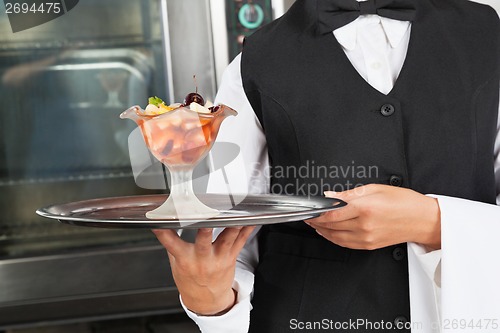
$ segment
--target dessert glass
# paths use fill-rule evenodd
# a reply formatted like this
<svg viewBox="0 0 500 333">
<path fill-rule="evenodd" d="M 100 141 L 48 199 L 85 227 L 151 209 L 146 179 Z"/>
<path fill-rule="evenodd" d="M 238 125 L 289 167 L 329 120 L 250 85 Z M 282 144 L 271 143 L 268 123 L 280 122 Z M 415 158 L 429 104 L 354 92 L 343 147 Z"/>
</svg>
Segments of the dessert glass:
<svg viewBox="0 0 500 333">
<path fill-rule="evenodd" d="M 121 113 L 120 118 L 127 118 L 135 121 L 142 133 L 146 145 L 155 158 L 162 162 L 170 172 L 171 179 L 170 186 L 170 193 L 166 201 L 157 208 L 146 213 L 146 217 L 150 219 L 204 219 L 216 216 L 219 212 L 215 209 L 208 207 L 197 198 L 193 190 L 192 177 L 194 168 L 210 151 L 216 138 L 221 124 L 224 119 L 231 115 L 235 116 L 238 112 L 223 104 L 214 107 L 213 113 L 200 113 L 193 111 L 186 107 L 181 107 L 155 116 L 145 115 L 143 110 L 138 106 L 134 106 Z"/>
</svg>

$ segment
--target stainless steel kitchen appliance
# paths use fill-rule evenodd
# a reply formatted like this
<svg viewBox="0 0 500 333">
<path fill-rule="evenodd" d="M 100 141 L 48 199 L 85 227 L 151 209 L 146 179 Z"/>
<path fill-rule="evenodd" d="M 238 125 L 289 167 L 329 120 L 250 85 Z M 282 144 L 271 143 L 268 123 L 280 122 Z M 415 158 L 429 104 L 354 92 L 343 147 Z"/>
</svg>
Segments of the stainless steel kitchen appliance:
<svg viewBox="0 0 500 333">
<path fill-rule="evenodd" d="M 168 1 L 164 0 L 80 0 L 77 6 L 63 16 L 34 28 L 13 34 L 5 10 L 0 13 L 0 161 L 0 330 L 80 321 L 181 312 L 178 296 L 169 271 L 166 253 L 149 230 L 109 230 L 68 226 L 36 216 L 35 209 L 51 204 L 94 198 L 159 193 L 165 190 L 144 190 L 134 183 L 126 140 L 134 126 L 129 122 L 119 119 L 119 113 L 134 104 L 145 105 L 148 96 L 161 96 L 169 102 L 181 101 L 187 93 L 196 90 L 191 78 L 196 73 L 198 91 L 213 100 L 216 88 L 210 9 L 209 0 Z"/>
</svg>

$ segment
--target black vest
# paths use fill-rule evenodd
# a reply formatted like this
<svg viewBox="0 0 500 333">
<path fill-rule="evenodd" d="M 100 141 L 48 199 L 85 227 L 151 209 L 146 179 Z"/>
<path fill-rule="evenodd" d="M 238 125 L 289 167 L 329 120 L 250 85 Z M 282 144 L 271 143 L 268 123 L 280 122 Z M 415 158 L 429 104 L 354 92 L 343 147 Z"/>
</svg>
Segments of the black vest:
<svg viewBox="0 0 500 333">
<path fill-rule="evenodd" d="M 493 164 L 493 155 L 498 113 L 499 71 L 499 21 L 496 13 L 489 7 L 461 0 L 415 0 L 419 12 L 412 26 L 410 41 L 405 63 L 392 91 L 387 96 L 372 88 L 355 70 L 332 34 L 319 34 L 316 29 L 316 0 L 298 0 L 286 14 L 246 39 L 242 57 L 241 72 L 245 92 L 265 131 L 272 168 L 272 192 L 281 194 L 322 195 L 323 189 L 343 190 L 359 184 L 378 183 L 407 187 L 422 193 L 433 193 L 492 203 L 496 197 Z M 320 237 L 302 221 L 263 227 L 259 240 L 260 261 L 255 273 L 255 286 L 250 332 L 263 333 L 288 332 L 314 321 L 305 332 L 312 332 L 342 324 L 344 332 L 375 332 L 377 323 L 409 320 L 408 270 L 405 243 L 373 251 L 351 250 L 334 245 Z M 351 324 L 359 318 L 368 324 L 355 330 Z"/>
</svg>

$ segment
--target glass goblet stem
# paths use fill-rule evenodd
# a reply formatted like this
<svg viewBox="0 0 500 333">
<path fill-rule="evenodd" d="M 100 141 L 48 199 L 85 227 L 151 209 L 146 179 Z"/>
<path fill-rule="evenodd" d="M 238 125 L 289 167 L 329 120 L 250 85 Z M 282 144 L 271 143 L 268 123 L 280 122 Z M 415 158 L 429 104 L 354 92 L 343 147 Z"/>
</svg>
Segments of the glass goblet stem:
<svg viewBox="0 0 500 333">
<path fill-rule="evenodd" d="M 156 209 L 146 213 L 146 217 L 153 219 L 172 218 L 181 220 L 184 219 L 206 219 L 218 215 L 219 211 L 207 206 L 200 201 L 194 193 L 192 179 L 194 164 L 193 166 L 175 167 L 171 167 L 167 166 L 170 172 L 171 181 L 170 184 L 170 193 L 167 200 L 160 206 Z"/>
</svg>

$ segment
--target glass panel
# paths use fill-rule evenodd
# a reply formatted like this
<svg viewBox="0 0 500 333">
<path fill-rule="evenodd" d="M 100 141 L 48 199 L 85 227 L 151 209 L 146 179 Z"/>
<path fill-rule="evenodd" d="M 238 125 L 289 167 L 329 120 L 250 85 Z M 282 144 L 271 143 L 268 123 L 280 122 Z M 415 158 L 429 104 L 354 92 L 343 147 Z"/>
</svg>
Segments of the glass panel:
<svg viewBox="0 0 500 333">
<path fill-rule="evenodd" d="M 8 257 L 66 249 L 116 243 L 154 241 L 150 231 L 105 230 L 68 226 L 36 216 L 35 209 L 51 204 L 100 197 L 153 193 L 136 187 L 132 175 L 127 145 L 127 137 L 135 126 L 131 121 L 119 120 L 119 113 L 134 104 L 144 105 L 149 95 L 165 96 L 167 91 L 162 40 L 159 1 L 115 0 L 81 0 L 75 8 L 59 18 L 39 26 L 12 34 L 7 15 L 0 11 L 0 98 L 2 102 L 0 113 L 0 257 Z"/>
</svg>

